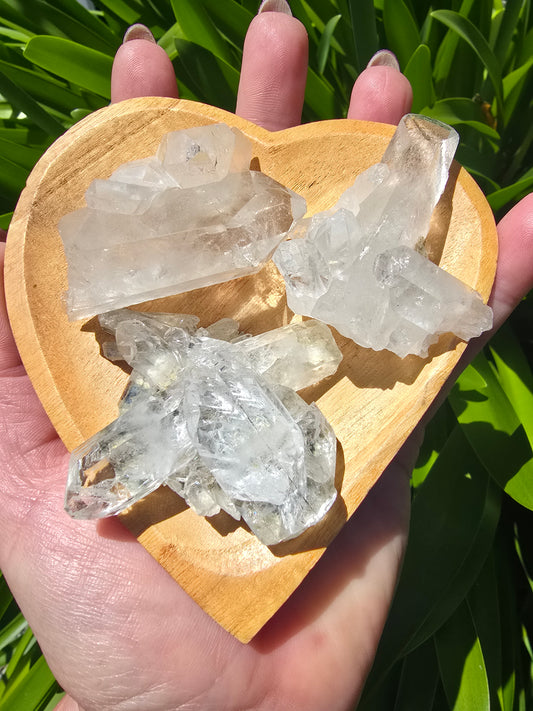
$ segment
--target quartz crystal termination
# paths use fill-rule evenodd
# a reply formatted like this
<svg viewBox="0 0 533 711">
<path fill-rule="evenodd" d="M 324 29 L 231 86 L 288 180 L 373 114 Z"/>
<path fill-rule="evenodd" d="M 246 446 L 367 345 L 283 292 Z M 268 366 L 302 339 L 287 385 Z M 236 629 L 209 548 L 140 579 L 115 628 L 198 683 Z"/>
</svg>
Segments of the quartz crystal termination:
<svg viewBox="0 0 533 711">
<path fill-rule="evenodd" d="M 197 329 L 198 318 L 186 315 L 141 313 L 123 309 L 101 315 L 100 323 L 116 340 L 105 349 L 113 359 L 124 359 L 134 368 L 119 406 L 118 418 L 72 453 L 64 508 L 73 518 L 95 518 L 116 514 L 164 484 L 180 494 L 197 514 L 211 517 L 222 509 L 239 521 L 241 517 L 262 542 L 269 546 L 296 536 L 320 520 L 335 501 L 336 439 L 330 425 L 315 405 L 308 405 L 293 389 L 309 386 L 334 373 L 343 358 L 327 326 L 312 320 L 280 328 L 254 337 L 242 337 L 235 322 L 226 318 L 205 329 Z"/>
<path fill-rule="evenodd" d="M 403 358 L 410 353 L 426 358 L 429 346 L 437 341 L 441 333 L 452 332 L 465 341 L 492 327 L 492 310 L 483 303 L 479 294 L 425 258 L 421 253 L 423 241 L 428 233 L 432 212 L 447 182 L 449 170 L 459 137 L 453 128 L 425 117 L 411 114 L 402 119 L 381 161 L 357 177 L 353 185 L 345 191 L 333 209 L 295 222 L 288 235 L 289 240 L 281 243 L 273 258 L 285 281 L 289 307 L 295 312 L 324 321 L 362 346 L 376 350 L 388 349 Z"/>
<path fill-rule="evenodd" d="M 306 210 L 305 200 L 261 172 L 249 170 L 252 152 L 251 142 L 238 130 L 222 123 L 172 132 L 163 137 L 156 156 L 127 163 L 119 167 L 108 180 L 94 180 L 86 192 L 86 207 L 64 216 L 58 224 L 67 260 L 69 288 L 66 297 L 67 313 L 71 320 L 86 318 L 118 308 L 207 286 L 257 272 L 269 258 L 290 227 L 294 218 L 302 217 Z"/>
</svg>

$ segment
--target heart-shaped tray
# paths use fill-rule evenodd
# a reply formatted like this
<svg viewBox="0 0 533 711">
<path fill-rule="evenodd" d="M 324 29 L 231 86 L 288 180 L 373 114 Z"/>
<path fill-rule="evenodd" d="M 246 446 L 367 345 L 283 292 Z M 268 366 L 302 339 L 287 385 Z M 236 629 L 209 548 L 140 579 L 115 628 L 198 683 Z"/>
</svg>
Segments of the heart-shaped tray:
<svg viewBox="0 0 533 711">
<path fill-rule="evenodd" d="M 128 374 L 101 356 L 101 334 L 96 320 L 68 322 L 62 299 L 67 286 L 66 261 L 57 228 L 59 217 L 84 205 L 84 193 L 93 178 L 106 178 L 122 163 L 154 154 L 161 137 L 168 131 L 220 121 L 239 128 L 254 142 L 252 165 L 306 197 L 310 214 L 330 207 L 361 171 L 379 161 L 394 130 L 393 126 L 346 120 L 326 121 L 271 133 L 225 111 L 193 102 L 159 98 L 141 98 L 106 107 L 75 125 L 49 149 L 32 172 L 15 212 L 9 231 L 6 258 L 6 287 L 9 316 L 24 365 L 45 408 L 64 443 L 71 450 L 113 420 Z M 296 539 L 270 548 L 263 545 L 245 528 L 223 514 L 207 519 L 195 515 L 176 494 L 163 487 L 122 515 L 122 520 L 142 544 L 213 618 L 242 641 L 250 640 L 300 583 L 365 496 L 433 400 L 466 346 L 450 335 L 441 337 L 426 360 L 413 356 L 402 359 L 390 353 L 367 350 L 335 334 L 344 357 L 337 374 L 302 393 L 308 401 L 315 400 L 333 427 L 338 440 L 337 486 L 341 496 L 323 521 Z M 493 216 L 480 190 L 468 174 L 455 163 L 448 186 L 434 213 L 427 247 L 433 260 L 488 298 L 495 274 L 497 239 Z M 286 324 L 294 315 L 287 309 L 283 282 L 272 263 L 256 275 L 142 305 L 141 309 L 197 314 L 204 326 L 222 317 L 237 318 L 243 330 L 254 334 Z"/>
</svg>

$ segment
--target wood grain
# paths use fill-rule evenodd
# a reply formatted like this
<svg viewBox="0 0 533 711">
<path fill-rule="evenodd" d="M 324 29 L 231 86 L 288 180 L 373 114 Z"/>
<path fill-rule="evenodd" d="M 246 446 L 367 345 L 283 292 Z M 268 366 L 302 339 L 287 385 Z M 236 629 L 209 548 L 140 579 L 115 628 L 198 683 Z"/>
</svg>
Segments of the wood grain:
<svg viewBox="0 0 533 711">
<path fill-rule="evenodd" d="M 50 148 L 33 171 L 22 194 L 9 230 L 6 258 L 6 286 L 9 315 L 24 365 L 46 410 L 67 448 L 72 449 L 114 419 L 127 374 L 100 356 L 100 332 L 95 320 L 70 323 L 61 300 L 67 286 L 66 263 L 56 224 L 61 216 L 84 205 L 84 193 L 93 178 L 106 178 L 123 162 L 153 155 L 164 132 L 222 121 L 239 128 L 254 141 L 253 165 L 306 197 L 310 213 L 329 207 L 360 172 L 379 160 L 393 132 L 392 126 L 347 120 L 322 122 L 271 133 L 226 112 L 195 102 L 143 97 L 101 109 L 74 126 Z M 336 375 L 302 393 L 308 401 L 315 400 L 334 428 L 338 441 L 337 485 L 341 496 L 324 521 L 295 540 L 272 547 L 263 546 L 247 529 L 223 514 L 207 520 L 197 516 L 165 486 L 121 516 L 142 544 L 213 618 L 242 641 L 249 641 L 299 584 L 371 488 L 433 400 L 466 346 L 449 335 L 442 337 L 425 360 L 411 356 L 402 360 L 390 353 L 369 351 L 337 335 L 344 359 Z M 435 211 L 428 243 L 433 260 L 488 298 L 495 273 L 497 238 L 492 214 L 480 190 L 464 170 L 456 165 L 446 191 Z M 288 323 L 294 315 L 286 307 L 283 283 L 272 263 L 257 275 L 141 305 L 140 309 L 196 313 L 204 326 L 224 316 L 236 318 L 243 329 L 254 334 Z"/>
</svg>

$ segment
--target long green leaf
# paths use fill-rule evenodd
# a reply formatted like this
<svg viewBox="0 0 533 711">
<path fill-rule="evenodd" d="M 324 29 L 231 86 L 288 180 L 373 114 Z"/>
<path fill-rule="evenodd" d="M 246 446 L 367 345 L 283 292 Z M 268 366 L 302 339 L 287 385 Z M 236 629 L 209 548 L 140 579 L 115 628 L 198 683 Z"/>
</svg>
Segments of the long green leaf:
<svg viewBox="0 0 533 711">
<path fill-rule="evenodd" d="M 466 371 L 475 370 L 484 378 L 486 385 L 471 391 L 464 381 L 464 375 L 460 376 L 450 394 L 449 399 L 462 429 L 478 457 L 495 481 L 511 496 L 521 504 L 529 508 L 533 507 L 533 461 L 531 457 L 531 448 L 522 428 L 518 428 L 519 422 L 516 412 L 508 397 L 508 389 L 504 390 L 484 355 L 480 353 Z"/>
<path fill-rule="evenodd" d="M 490 707 L 495 710 L 501 708 L 503 701 L 501 692 L 502 678 L 502 647 L 500 605 L 497 574 L 494 555 L 492 551 L 478 578 L 468 594 L 468 604 L 476 632 L 480 642 L 489 683 Z"/>
<path fill-rule="evenodd" d="M 427 640 L 449 617 L 464 598 L 482 568 L 493 540 L 500 509 L 499 489 L 494 485 L 472 450 L 460 429 L 456 427 L 424 483 L 418 487 L 412 508 L 411 527 L 403 568 L 389 617 L 380 644 L 374 667 L 368 682 L 374 688 L 394 662 Z"/>
<path fill-rule="evenodd" d="M 0 711 L 17 711 L 33 709 L 47 703 L 49 699 L 57 690 L 57 683 L 43 656 L 41 656 L 29 670 L 23 682 L 16 685 L 10 690 L 8 689 L 5 695 L 0 701 Z"/>
<path fill-rule="evenodd" d="M 216 28 L 205 7 L 196 0 L 170 0 L 177 21 L 184 33 L 186 40 L 202 47 L 229 65 L 233 64 L 234 58 L 227 43 Z"/>
<path fill-rule="evenodd" d="M 435 100 L 435 94 L 433 85 L 431 61 L 431 56 L 429 48 L 422 43 L 413 53 L 404 71 L 405 76 L 409 79 L 413 90 L 413 96 L 412 111 L 416 113 L 420 112 L 425 107 L 432 106 Z"/>
<path fill-rule="evenodd" d="M 0 621 L 12 602 L 13 598 L 9 588 L 0 570 Z"/>
<path fill-rule="evenodd" d="M 126 23 L 131 25 L 139 21 L 141 18 L 143 10 L 142 4 L 133 0 L 99 0 L 102 5 L 107 8 L 118 17 Z"/>
<path fill-rule="evenodd" d="M 451 30 L 448 30 L 445 36 L 439 45 L 434 64 L 434 79 L 436 87 L 441 91 L 448 82 L 451 77 L 451 72 L 457 52 L 457 47 L 459 40 L 459 36 Z M 463 17 L 468 17 L 476 0 L 463 0 L 460 7 L 459 12 Z M 465 67 L 464 70 L 469 71 L 469 67 Z M 428 17 L 433 19 L 431 12 Z"/>
<path fill-rule="evenodd" d="M 494 211 L 498 211 L 505 207 L 506 205 L 517 201 L 533 190 L 533 176 L 529 176 L 529 177 L 519 180 L 511 185 L 491 193 L 487 197 L 489 204 Z"/>
<path fill-rule="evenodd" d="M 81 25 L 85 26 L 90 33 L 97 36 L 108 45 L 111 50 L 116 50 L 120 44 L 121 38 L 111 31 L 105 22 L 101 21 L 95 14 L 91 12 L 78 0 L 53 0 L 54 5 L 68 15 L 78 21 Z"/>
<path fill-rule="evenodd" d="M 12 620 L 0 629 L 0 651 L 11 644 L 23 634 L 28 626 L 28 625 L 23 616 L 22 613 L 18 613 Z"/>
<path fill-rule="evenodd" d="M 391 711 L 432 711 L 439 676 L 439 672 L 433 639 L 432 637 L 428 641 L 406 656 L 403 662 L 401 675 L 394 707 Z"/>
<path fill-rule="evenodd" d="M 45 75 L 42 71 L 31 70 L 0 60 L 0 73 L 9 79 L 21 89 L 28 93 L 33 99 L 58 110 L 67 113 L 84 103 L 83 98 L 67 88 L 65 84 L 50 76 Z"/>
<path fill-rule="evenodd" d="M 229 111 L 234 111 L 239 79 L 239 72 L 231 65 L 220 59 L 204 48 L 186 40 L 175 39 L 178 56 L 173 62 L 177 68 L 177 75 L 193 90 L 200 100 L 220 107 Z"/>
<path fill-rule="evenodd" d="M 385 31 L 389 47 L 396 55 L 402 68 L 406 67 L 412 55 L 419 45 L 420 39 L 420 33 L 415 21 L 409 10 L 403 0 L 384 0 L 383 11 L 383 19 Z"/>
<path fill-rule="evenodd" d="M 470 612 L 467 604 L 463 603 L 458 608 L 450 620 L 448 620 L 435 636 L 435 642 L 441 677 L 450 708 L 456 711 L 490 711 L 490 699 L 487 675 L 480 642 L 475 630 Z"/>
<path fill-rule="evenodd" d="M 32 0 L 32 11 L 37 15 L 41 15 L 47 18 L 47 21 L 53 25 L 53 31 L 49 34 L 62 35 L 68 39 L 81 43 L 94 49 L 113 56 L 120 45 L 120 38 L 111 35 L 113 41 L 110 41 L 109 32 L 101 27 L 102 23 L 95 29 L 92 23 L 87 24 L 52 4 L 43 0 Z M 83 18 L 91 14 L 86 11 Z"/>
<path fill-rule="evenodd" d="M 251 21 L 255 16 L 235 0 L 225 0 L 223 3 L 218 0 L 200 0 L 203 5 L 215 24 L 217 28 L 237 46 L 242 48 L 244 38 Z"/>
<path fill-rule="evenodd" d="M 317 60 L 318 70 L 320 74 L 323 74 L 328 59 L 333 33 L 342 15 L 335 15 L 327 22 L 321 37 L 317 50 Z"/>
<path fill-rule="evenodd" d="M 514 410 L 517 414 L 524 428 L 533 449 L 533 375 L 531 368 L 517 339 L 509 325 L 505 325 L 491 342 L 491 353 L 494 359 L 497 370 L 498 378 L 504 389 Z"/>
<path fill-rule="evenodd" d="M 61 135 L 64 131 L 63 126 L 34 100 L 29 94 L 18 86 L 4 74 L 0 73 L 0 94 L 12 104 L 19 111 L 24 113 L 38 126 L 46 132 L 55 137 Z"/>
<path fill-rule="evenodd" d="M 452 29 L 470 45 L 477 55 L 485 67 L 492 82 L 498 104 L 498 109 L 501 116 L 503 109 L 503 90 L 500 64 L 489 46 L 487 41 L 476 26 L 467 18 L 455 12 L 448 10 L 437 10 L 433 12 L 431 16 Z"/>
<path fill-rule="evenodd" d="M 356 60 L 356 66 L 360 72 L 365 68 L 369 60 L 379 50 L 379 42 L 376 25 L 376 17 L 374 3 L 370 0 L 349 0 L 349 5 Z"/>
<path fill-rule="evenodd" d="M 27 145 L 23 145 L 8 141 L 3 139 L 0 135 L 0 154 L 3 158 L 8 160 L 15 164 L 20 166 L 24 169 L 30 171 L 42 155 L 43 150 L 37 147 L 32 147 Z"/>
<path fill-rule="evenodd" d="M 26 59 L 51 72 L 75 84 L 91 91 L 105 98 L 110 99 L 110 82 L 112 63 L 112 58 L 107 55 L 62 38 L 43 36 L 36 36 L 30 40 L 24 52 Z"/>
<path fill-rule="evenodd" d="M 500 139 L 499 133 L 485 122 L 485 118 L 479 103 L 467 98 L 449 98 L 435 102 L 433 106 L 424 108 L 424 114 L 454 126 L 464 125 L 473 128 L 480 134 L 496 140 Z"/>
<path fill-rule="evenodd" d="M 506 0 L 501 23 L 496 41 L 494 47 L 494 54 L 502 67 L 504 64 L 511 40 L 516 29 L 523 4 L 523 0 Z"/>
</svg>

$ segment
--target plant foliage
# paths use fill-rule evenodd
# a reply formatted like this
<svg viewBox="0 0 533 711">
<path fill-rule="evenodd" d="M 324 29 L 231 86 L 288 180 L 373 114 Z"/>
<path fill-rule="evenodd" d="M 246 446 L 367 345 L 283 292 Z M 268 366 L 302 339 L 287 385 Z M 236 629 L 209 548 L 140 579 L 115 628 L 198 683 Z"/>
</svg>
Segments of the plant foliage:
<svg viewBox="0 0 533 711">
<path fill-rule="evenodd" d="M 411 531 L 404 566 L 389 619 L 359 708 L 365 711 L 473 711 L 526 711 L 533 708 L 533 534 L 533 399 L 532 346 L 533 300 L 526 297 L 510 322 L 461 375 L 450 396 L 429 425 L 412 483 L 413 505 Z M 345 117 L 352 84 L 378 48 L 391 48 L 414 88 L 414 110 L 455 126 L 461 136 L 457 159 L 476 177 L 494 210 L 503 212 L 533 187 L 533 14 L 528 0 L 291 0 L 292 13 L 306 26 L 310 41 L 309 71 L 303 116 L 304 121 Z M 174 62 L 181 96 L 234 110 L 245 32 L 259 5 L 257 0 L 95 0 L 91 11 L 75 0 L 0 0 L 0 227 L 7 228 L 16 201 L 35 162 L 55 138 L 83 117 L 109 102 L 111 61 L 129 24 L 145 23 Z M 0 576 L 0 711 L 52 709 L 58 698 L 58 688 L 5 583 Z"/>
</svg>

